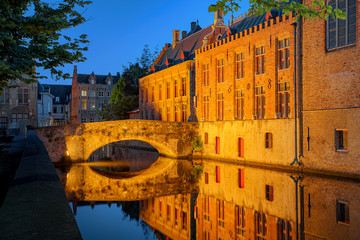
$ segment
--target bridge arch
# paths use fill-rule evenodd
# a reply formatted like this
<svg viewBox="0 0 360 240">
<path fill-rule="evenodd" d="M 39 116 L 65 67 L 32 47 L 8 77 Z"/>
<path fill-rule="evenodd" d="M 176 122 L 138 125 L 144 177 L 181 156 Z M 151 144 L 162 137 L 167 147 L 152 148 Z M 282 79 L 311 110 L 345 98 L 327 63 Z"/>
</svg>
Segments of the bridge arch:
<svg viewBox="0 0 360 240">
<path fill-rule="evenodd" d="M 95 150 L 109 143 L 127 140 L 138 140 L 148 143 L 156 148 L 160 155 L 173 158 L 181 158 L 190 156 L 192 152 L 191 140 L 198 135 L 198 123 L 184 123 L 148 120 L 120 120 L 118 121 L 113 121 L 77 124 L 64 126 L 41 128 L 36 129 L 38 136 L 43 142 L 53 162 L 57 162 L 64 155 L 74 161 L 81 160 L 87 160 Z"/>
</svg>

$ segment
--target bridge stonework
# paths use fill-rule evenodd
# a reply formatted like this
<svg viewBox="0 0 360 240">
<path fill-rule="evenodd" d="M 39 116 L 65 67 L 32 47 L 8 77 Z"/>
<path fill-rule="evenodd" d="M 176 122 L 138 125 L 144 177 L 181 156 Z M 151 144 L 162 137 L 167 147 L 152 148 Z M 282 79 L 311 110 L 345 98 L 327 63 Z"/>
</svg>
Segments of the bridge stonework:
<svg viewBox="0 0 360 240">
<path fill-rule="evenodd" d="M 139 140 L 150 144 L 158 150 L 160 155 L 173 158 L 186 158 L 192 154 L 192 149 L 191 142 L 194 137 L 198 135 L 198 123 L 191 123 L 169 122 L 149 120 L 120 120 L 118 121 L 112 121 L 89 123 L 76 124 L 72 125 L 36 128 L 37 135 L 44 144 L 52 161 L 57 162 L 65 158 L 72 161 L 87 160 L 94 151 L 107 144 L 124 140 Z"/>
</svg>

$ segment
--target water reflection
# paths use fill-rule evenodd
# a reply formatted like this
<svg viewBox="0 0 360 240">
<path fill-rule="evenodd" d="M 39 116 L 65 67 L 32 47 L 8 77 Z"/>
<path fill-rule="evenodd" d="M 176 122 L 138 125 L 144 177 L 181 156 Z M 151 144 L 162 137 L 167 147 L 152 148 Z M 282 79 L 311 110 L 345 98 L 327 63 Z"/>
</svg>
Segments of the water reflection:
<svg viewBox="0 0 360 240">
<path fill-rule="evenodd" d="M 139 207 L 131 208 L 136 216 L 135 220 L 148 225 L 157 239 L 315 239 L 360 239 L 360 208 L 360 182 L 344 179 L 326 178 L 319 176 L 255 168 L 238 164 L 204 159 L 201 161 L 203 172 L 197 182 L 193 171 L 194 163 L 190 161 L 169 159 L 161 157 L 157 161 L 143 170 L 135 171 L 135 175 L 125 177 L 100 173 L 88 165 L 76 165 L 62 170 L 63 182 L 65 190 L 70 202 L 75 202 L 74 209 L 79 208 L 79 201 L 86 201 L 96 209 L 100 201 L 111 202 L 111 206 L 120 201 L 140 200 L 128 204 L 135 204 Z M 90 223 L 80 224 L 80 215 L 90 214 L 77 212 L 77 219 L 81 232 L 92 231 L 89 227 Z M 107 214 L 114 214 L 115 218 L 119 216 L 114 211 Z M 144 235 L 134 239 L 147 239 Z M 88 211 L 93 211 L 89 206 Z M 126 215 L 124 208 L 122 213 Z"/>
</svg>

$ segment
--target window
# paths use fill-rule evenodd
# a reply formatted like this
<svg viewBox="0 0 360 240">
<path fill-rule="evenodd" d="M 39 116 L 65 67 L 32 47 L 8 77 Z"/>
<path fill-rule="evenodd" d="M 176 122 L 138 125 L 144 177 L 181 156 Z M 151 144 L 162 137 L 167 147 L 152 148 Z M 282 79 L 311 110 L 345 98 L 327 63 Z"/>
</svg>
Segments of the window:
<svg viewBox="0 0 360 240">
<path fill-rule="evenodd" d="M 183 211 L 182 214 L 182 228 L 183 230 L 187 230 L 187 212 Z"/>
<path fill-rule="evenodd" d="M 81 123 L 86 123 L 87 121 L 86 116 L 82 115 L 81 118 Z"/>
<path fill-rule="evenodd" d="M 170 121 L 170 107 L 167 107 L 167 121 Z"/>
<path fill-rule="evenodd" d="M 176 104 L 175 106 L 174 117 L 174 121 L 177 122 L 178 121 L 179 109 L 179 108 Z"/>
<path fill-rule="evenodd" d="M 265 116 L 265 87 L 263 86 L 257 86 L 255 90 L 255 94 L 256 112 L 256 118 L 263 119 Z"/>
<path fill-rule="evenodd" d="M 107 93 L 107 97 L 110 97 L 111 93 L 111 91 L 108 91 Z"/>
<path fill-rule="evenodd" d="M 159 88 L 159 100 L 162 100 L 162 86 L 160 83 Z"/>
<path fill-rule="evenodd" d="M 219 200 L 218 198 L 217 203 L 217 210 L 218 208 L 217 212 L 218 222 L 218 226 L 224 228 L 225 226 L 225 224 L 224 219 L 225 221 L 224 212 L 224 200 Z"/>
<path fill-rule="evenodd" d="M 337 18 L 335 19 L 329 16 L 326 27 L 326 42 L 327 50 L 329 50 L 348 45 L 355 44 L 356 42 L 356 0 L 329 0 L 328 4 L 334 8 L 338 8 L 346 13 L 346 19 L 342 20 Z"/>
<path fill-rule="evenodd" d="M 266 200 L 271 201 L 273 201 L 273 186 L 267 185 L 265 187 L 266 196 Z"/>
<path fill-rule="evenodd" d="M 103 99 L 99 99 L 98 101 L 98 105 L 99 109 L 100 110 L 105 106 L 104 101 Z"/>
<path fill-rule="evenodd" d="M 151 120 L 155 120 L 155 111 L 153 108 L 151 111 Z"/>
<path fill-rule="evenodd" d="M 152 197 L 151 202 L 152 211 L 154 214 L 155 210 L 155 199 L 153 198 Z"/>
<path fill-rule="evenodd" d="M 95 110 L 96 108 L 95 101 L 90 101 L 89 106 L 90 104 L 90 110 Z"/>
<path fill-rule="evenodd" d="M 144 92 L 144 97 L 145 103 L 148 103 L 148 91 L 146 88 Z"/>
<path fill-rule="evenodd" d="M 88 109 L 87 108 L 87 99 L 81 99 L 82 101 L 81 109 L 84 110 Z"/>
<path fill-rule="evenodd" d="M 244 188 L 244 169 L 238 169 L 238 187 L 240 188 Z"/>
<path fill-rule="evenodd" d="M 224 82 L 224 59 L 219 59 L 217 62 L 217 82 L 219 83 Z"/>
<path fill-rule="evenodd" d="M 256 240 L 266 240 L 267 234 L 267 230 L 266 215 L 257 211 L 255 211 L 255 234 Z"/>
<path fill-rule="evenodd" d="M 61 101 L 60 100 L 59 97 L 56 97 L 55 100 L 57 102 Z"/>
<path fill-rule="evenodd" d="M 335 132 L 335 150 L 338 151 L 344 151 L 348 149 L 348 130 L 342 129 L 336 129 Z"/>
<path fill-rule="evenodd" d="M 95 80 L 94 82 L 94 78 L 91 77 L 90 79 L 90 83 L 93 84 L 94 84 Z"/>
<path fill-rule="evenodd" d="M 166 96 L 168 100 L 170 97 L 170 82 L 167 82 L 167 89 Z"/>
<path fill-rule="evenodd" d="M 155 93 L 154 87 L 153 85 L 151 95 L 151 102 L 154 102 L 154 93 L 155 95 L 154 91 Z"/>
<path fill-rule="evenodd" d="M 336 206 L 336 218 L 337 222 L 341 222 L 343 223 L 350 224 L 349 209 L 349 204 L 347 202 L 337 201 Z"/>
<path fill-rule="evenodd" d="M 187 107 L 184 103 L 182 106 L 182 121 L 185 122 L 187 121 Z"/>
<path fill-rule="evenodd" d="M 162 120 L 162 108 L 159 108 L 159 120 Z"/>
<path fill-rule="evenodd" d="M 236 205 L 235 208 L 235 218 L 236 230 L 236 234 L 237 238 L 243 238 L 247 237 L 245 235 L 246 232 L 245 227 L 245 208 L 241 206 Z"/>
<path fill-rule="evenodd" d="M 256 75 L 265 73 L 265 48 L 266 47 L 262 46 L 258 48 L 256 48 L 255 56 L 256 55 L 255 59 L 256 63 Z"/>
<path fill-rule="evenodd" d="M 167 221 L 170 221 L 171 217 L 171 213 L 170 215 L 171 212 L 171 209 L 169 204 L 167 204 Z"/>
<path fill-rule="evenodd" d="M 280 40 L 278 43 L 278 59 L 279 69 L 286 69 L 290 67 L 290 41 L 287 37 L 286 39 Z"/>
<path fill-rule="evenodd" d="M 29 90 L 25 88 L 24 89 L 20 88 L 18 90 L 18 103 L 28 103 L 29 92 L 28 92 Z"/>
<path fill-rule="evenodd" d="M 245 69 L 244 66 L 245 61 L 244 60 L 244 53 L 240 53 L 236 54 L 236 77 L 237 79 L 244 78 Z"/>
<path fill-rule="evenodd" d="M 57 113 L 57 107 L 55 105 L 53 108 L 53 113 Z"/>
<path fill-rule="evenodd" d="M 100 97 L 103 97 L 104 95 L 104 93 L 102 89 L 100 89 L 98 93 L 99 98 Z"/>
<path fill-rule="evenodd" d="M 182 78 L 182 87 L 180 95 L 182 96 L 186 96 L 186 78 Z"/>
<path fill-rule="evenodd" d="M 277 240 L 292 240 L 292 226 L 290 222 L 286 220 L 280 219 L 278 219 L 277 224 Z"/>
<path fill-rule="evenodd" d="M 220 137 L 216 137 L 216 154 L 220 154 Z"/>
<path fill-rule="evenodd" d="M 279 82 L 278 85 L 278 117 L 282 118 L 286 118 L 290 116 L 290 82 Z"/>
<path fill-rule="evenodd" d="M 9 90 L 8 88 L 4 88 L 2 95 L 0 97 L 0 103 L 9 103 Z"/>
<path fill-rule="evenodd" d="M 175 217 L 175 225 L 178 225 L 178 210 L 179 209 L 175 208 L 174 219 Z"/>
<path fill-rule="evenodd" d="M 204 106 L 203 105 L 204 109 L 204 114 L 203 112 L 204 121 L 209 121 L 209 97 L 210 99 L 209 95 L 205 95 L 207 96 L 204 96 L 204 100 L 203 104 Z"/>
<path fill-rule="evenodd" d="M 204 64 L 203 67 L 203 75 L 204 83 L 203 81 L 204 86 L 208 86 L 209 84 L 209 64 L 207 63 L 208 64 Z"/>
<path fill-rule="evenodd" d="M 89 91 L 90 97 L 95 97 L 95 90 L 91 90 Z"/>
<path fill-rule="evenodd" d="M 206 221 L 210 221 L 210 210 L 209 197 L 208 195 L 204 195 L 204 205 L 203 203 L 204 211 L 203 209 L 204 215 L 204 220 Z"/>
<path fill-rule="evenodd" d="M 267 148 L 271 149 L 273 146 L 273 137 L 272 133 L 266 133 L 265 136 L 265 148 Z"/>
<path fill-rule="evenodd" d="M 176 79 L 174 82 L 174 94 L 175 98 L 178 97 L 178 87 L 177 89 L 178 82 Z"/>
<path fill-rule="evenodd" d="M 217 120 L 224 120 L 224 97 L 223 93 L 219 93 L 217 96 Z"/>
<path fill-rule="evenodd" d="M 87 95 L 87 91 L 84 89 L 81 90 L 81 95 L 82 97 L 86 97 Z"/>
<path fill-rule="evenodd" d="M 95 122 L 95 115 L 94 114 L 90 114 L 90 122 Z"/>
<path fill-rule="evenodd" d="M 159 216 L 162 217 L 162 202 L 163 201 L 159 200 Z"/>
<path fill-rule="evenodd" d="M 244 139 L 242 138 L 238 138 L 238 157 L 244 157 Z"/>
<path fill-rule="evenodd" d="M 245 107 L 244 100 L 244 90 L 242 89 L 237 89 L 236 92 L 236 114 L 235 118 L 240 119 L 244 119 L 244 105 Z"/>
<path fill-rule="evenodd" d="M 216 166 L 216 170 L 215 168 L 216 172 L 216 183 L 220 183 L 220 166 Z"/>
<path fill-rule="evenodd" d="M 205 132 L 204 137 L 204 144 L 208 144 L 208 134 L 209 133 Z"/>
<path fill-rule="evenodd" d="M 209 179 L 208 172 L 205 172 L 205 184 L 208 184 L 209 183 Z"/>
</svg>

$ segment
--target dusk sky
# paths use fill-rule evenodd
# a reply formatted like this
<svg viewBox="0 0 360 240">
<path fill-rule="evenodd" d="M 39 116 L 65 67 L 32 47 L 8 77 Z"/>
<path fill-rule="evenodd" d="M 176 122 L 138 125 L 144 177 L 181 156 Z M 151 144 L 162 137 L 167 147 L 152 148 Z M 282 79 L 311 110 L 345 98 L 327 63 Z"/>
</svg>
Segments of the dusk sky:
<svg viewBox="0 0 360 240">
<path fill-rule="evenodd" d="M 149 1 L 141 0 L 125 1 L 93 0 L 92 4 L 88 6 L 84 16 L 89 20 L 85 23 L 67 32 L 70 36 L 75 37 L 84 33 L 88 35 L 88 40 L 90 40 L 89 49 L 85 54 L 87 61 L 77 64 L 78 73 L 85 74 L 90 74 L 93 70 L 95 74 L 106 75 L 110 72 L 113 75 L 123 70 L 123 66 L 135 61 L 140 56 L 145 44 L 148 44 L 152 52 L 156 47 L 160 50 L 163 48 L 165 43 L 172 43 L 172 30 L 190 31 L 190 22 L 199 20 L 199 25 L 203 28 L 213 23 L 214 17 L 214 13 L 208 13 L 208 5 L 216 3 L 216 0 L 184 0 L 180 1 L 168 0 L 161 0 Z M 38 69 L 38 71 L 49 78 L 40 80 L 41 83 L 56 84 L 71 84 L 71 80 L 62 80 L 58 81 L 52 80 L 49 72 Z M 238 13 L 234 14 L 235 17 L 248 10 L 248 1 L 243 1 L 242 8 Z M 66 65 L 63 70 L 73 75 L 73 65 Z M 228 24 L 231 14 L 225 15 L 225 24 Z"/>
</svg>

